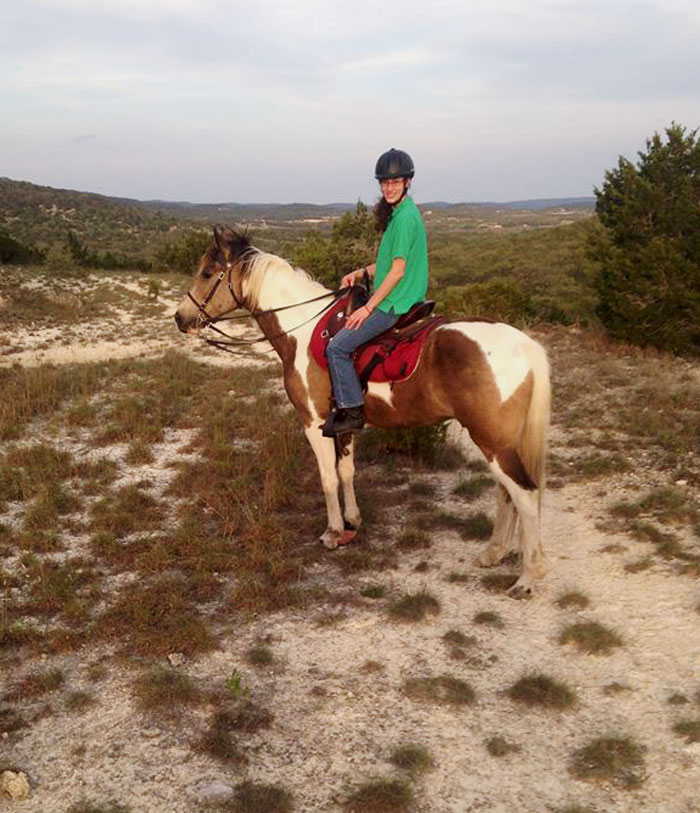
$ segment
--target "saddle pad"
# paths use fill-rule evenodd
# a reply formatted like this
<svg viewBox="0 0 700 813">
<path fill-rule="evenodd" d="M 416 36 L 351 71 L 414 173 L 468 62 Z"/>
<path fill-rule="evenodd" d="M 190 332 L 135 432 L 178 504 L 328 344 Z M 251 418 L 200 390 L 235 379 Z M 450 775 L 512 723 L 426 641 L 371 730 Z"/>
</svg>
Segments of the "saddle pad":
<svg viewBox="0 0 700 813">
<path fill-rule="evenodd" d="M 444 317 L 436 316 L 417 322 L 399 330 L 393 328 L 358 348 L 354 355 L 355 367 L 362 380 L 365 369 L 372 367 L 367 380 L 374 382 L 388 382 L 405 380 L 412 374 L 419 360 L 422 348 L 430 332 L 444 322 Z M 314 329 L 310 344 L 311 356 L 324 370 L 328 369 L 325 351 L 329 340 L 344 325 L 348 300 L 343 296 L 319 321 Z"/>
</svg>

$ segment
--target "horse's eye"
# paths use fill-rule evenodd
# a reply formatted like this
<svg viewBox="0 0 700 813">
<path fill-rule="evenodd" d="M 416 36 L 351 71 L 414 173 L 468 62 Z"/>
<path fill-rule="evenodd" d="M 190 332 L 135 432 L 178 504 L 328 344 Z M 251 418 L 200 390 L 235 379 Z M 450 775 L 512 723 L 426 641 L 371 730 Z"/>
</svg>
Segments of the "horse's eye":
<svg viewBox="0 0 700 813">
<path fill-rule="evenodd" d="M 204 279 L 208 279 L 212 277 L 213 275 L 213 271 L 207 268 L 201 271 L 201 275 Z"/>
</svg>

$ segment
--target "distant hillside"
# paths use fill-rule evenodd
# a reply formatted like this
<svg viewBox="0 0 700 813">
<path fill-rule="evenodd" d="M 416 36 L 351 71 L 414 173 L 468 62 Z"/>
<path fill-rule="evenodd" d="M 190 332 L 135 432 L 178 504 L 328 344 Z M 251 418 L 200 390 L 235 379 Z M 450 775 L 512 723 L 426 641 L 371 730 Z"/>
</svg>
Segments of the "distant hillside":
<svg viewBox="0 0 700 813">
<path fill-rule="evenodd" d="M 43 248 L 65 240 L 70 230 L 92 251 L 110 251 L 121 257 L 143 256 L 150 247 L 161 245 L 169 232 L 180 228 L 179 221 L 167 214 L 149 210 L 137 201 L 41 186 L 26 182 L 0 178 L 0 226 L 21 242 Z"/>
<path fill-rule="evenodd" d="M 110 252 L 120 258 L 151 258 L 158 250 L 184 233 L 201 230 L 205 225 L 246 223 L 269 237 L 299 234 L 316 225 L 326 229 L 344 213 L 355 209 L 355 203 L 335 203 L 323 205 L 303 203 L 281 204 L 249 204 L 230 202 L 199 204 L 153 200 L 144 201 L 55 188 L 0 177 L 0 225 L 14 238 L 27 245 L 45 248 L 65 241 L 69 232 L 73 232 L 90 252 Z M 591 214 L 594 198 L 563 198 L 497 203 L 450 203 L 441 201 L 422 203 L 421 208 L 428 214 L 431 229 L 457 230 L 483 228 L 534 228 L 552 226 Z"/>
<path fill-rule="evenodd" d="M 441 201 L 434 201 L 422 203 L 420 208 L 441 211 L 450 210 L 451 213 L 462 211 L 471 213 L 479 209 L 501 209 L 531 211 L 537 211 L 561 209 L 577 209 L 592 210 L 595 205 L 595 197 L 590 196 L 586 197 L 556 198 L 537 199 L 506 202 L 470 202 L 452 203 Z"/>
<path fill-rule="evenodd" d="M 209 223 L 222 223 L 257 221 L 269 221 L 279 223 L 296 223 L 302 220 L 325 220 L 339 217 L 344 213 L 355 209 L 355 204 L 343 203 L 335 203 L 322 205 L 301 203 L 283 204 L 250 204 L 229 202 L 206 204 L 196 204 L 185 202 L 154 201 L 143 201 L 140 205 L 150 210 L 170 215 L 174 217 L 202 221 Z"/>
</svg>

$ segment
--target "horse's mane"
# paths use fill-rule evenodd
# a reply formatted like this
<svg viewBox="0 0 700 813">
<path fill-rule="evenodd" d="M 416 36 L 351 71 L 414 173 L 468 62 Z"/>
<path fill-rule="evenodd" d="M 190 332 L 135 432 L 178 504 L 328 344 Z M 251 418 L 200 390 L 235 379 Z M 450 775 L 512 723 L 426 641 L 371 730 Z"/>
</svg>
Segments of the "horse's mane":
<svg viewBox="0 0 700 813">
<path fill-rule="evenodd" d="M 254 307 L 258 307 L 263 284 L 271 286 L 273 289 L 282 287 L 284 281 L 289 281 L 296 287 L 300 289 L 300 294 L 308 291 L 310 296 L 314 293 L 320 293 L 326 288 L 303 269 L 293 266 L 286 260 L 274 254 L 265 252 L 250 245 L 250 251 L 242 260 L 245 264 L 245 294 Z"/>
</svg>

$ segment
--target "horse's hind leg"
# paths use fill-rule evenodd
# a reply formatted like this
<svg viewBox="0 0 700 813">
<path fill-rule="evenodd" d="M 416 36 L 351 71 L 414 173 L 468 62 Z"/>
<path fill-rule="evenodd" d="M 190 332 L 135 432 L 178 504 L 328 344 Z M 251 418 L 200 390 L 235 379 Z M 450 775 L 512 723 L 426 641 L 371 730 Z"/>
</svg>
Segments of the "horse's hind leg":
<svg viewBox="0 0 700 813">
<path fill-rule="evenodd" d="M 513 547 L 513 543 L 517 522 L 517 512 L 512 500 L 503 484 L 497 483 L 497 514 L 492 535 L 485 549 L 480 552 L 474 561 L 478 567 L 488 567 L 498 564 L 510 551 Z"/>
<path fill-rule="evenodd" d="M 520 576 L 508 593 L 515 598 L 530 594 L 536 581 L 542 578 L 545 572 L 545 561 L 540 539 L 540 496 L 539 491 L 526 474 L 514 450 L 506 450 L 504 454 L 499 454 L 490 461 L 490 468 L 495 478 L 506 490 L 514 506 L 520 525 L 520 551 L 522 559 L 522 570 Z"/>
</svg>

